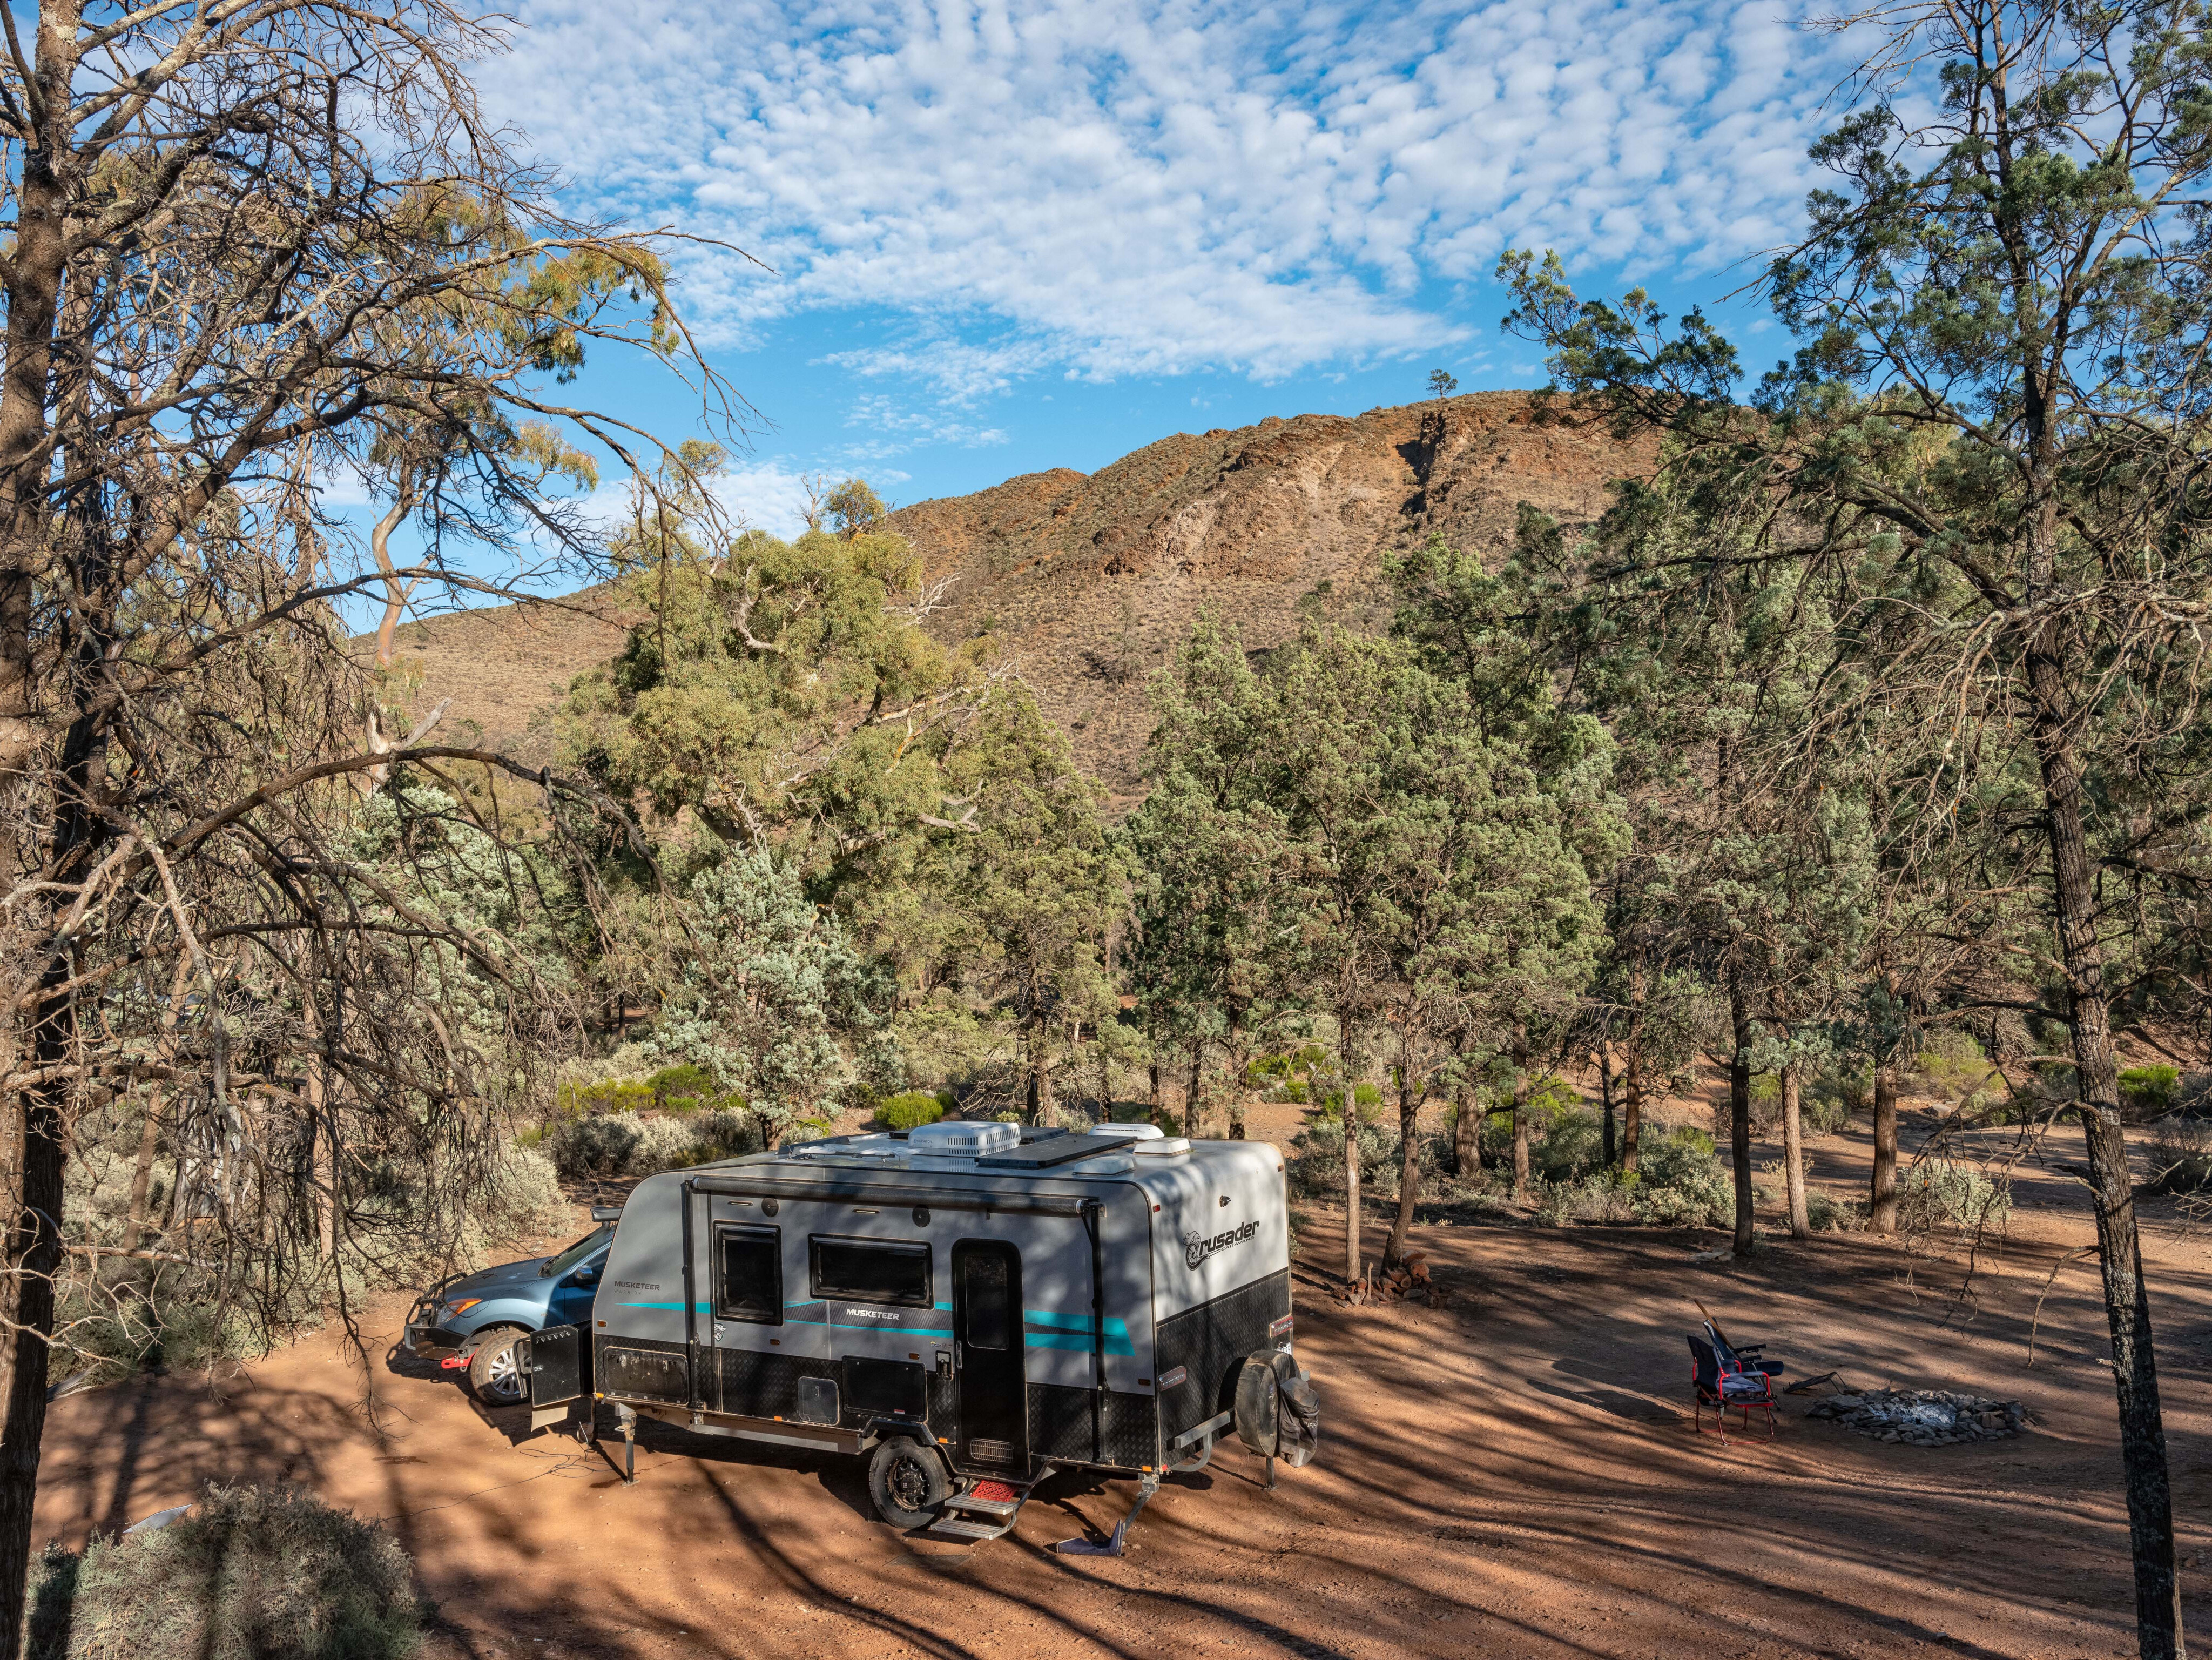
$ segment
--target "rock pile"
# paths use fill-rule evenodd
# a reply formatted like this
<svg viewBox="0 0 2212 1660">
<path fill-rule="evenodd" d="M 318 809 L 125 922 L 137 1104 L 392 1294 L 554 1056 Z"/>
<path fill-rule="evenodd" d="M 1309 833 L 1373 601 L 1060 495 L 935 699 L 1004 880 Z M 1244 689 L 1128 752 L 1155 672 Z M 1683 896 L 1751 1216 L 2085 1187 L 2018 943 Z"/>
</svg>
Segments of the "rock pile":
<svg viewBox="0 0 2212 1660">
<path fill-rule="evenodd" d="M 1884 1390 L 1838 1394 L 1815 1404 L 1808 1416 L 1837 1420 L 1842 1426 L 1886 1442 L 1932 1446 L 2016 1437 L 2024 1431 L 2026 1413 L 2019 1402 L 2002 1402 L 1945 1391 Z"/>
</svg>

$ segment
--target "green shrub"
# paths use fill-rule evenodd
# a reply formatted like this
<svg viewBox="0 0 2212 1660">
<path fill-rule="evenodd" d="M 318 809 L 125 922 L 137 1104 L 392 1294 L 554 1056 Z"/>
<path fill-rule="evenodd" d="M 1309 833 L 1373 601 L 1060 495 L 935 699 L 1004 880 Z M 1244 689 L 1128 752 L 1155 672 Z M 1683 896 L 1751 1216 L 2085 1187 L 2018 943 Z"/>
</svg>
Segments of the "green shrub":
<svg viewBox="0 0 2212 1660">
<path fill-rule="evenodd" d="M 1373 1122 L 1379 1117 L 1382 1098 L 1379 1089 L 1374 1084 L 1361 1082 L 1355 1086 L 1354 1097 L 1358 1116 L 1363 1122 Z M 1329 1091 L 1323 1097 L 1319 1115 L 1322 1119 L 1337 1120 L 1342 1117 L 1343 1091 L 1340 1088 Z"/>
<path fill-rule="evenodd" d="M 478 1208 L 487 1230 L 501 1238 L 554 1231 L 566 1225 L 570 1218 L 568 1203 L 559 1185 L 558 1172 L 552 1159 L 534 1148 L 516 1146 L 502 1152 L 488 1170 L 484 1201 Z"/>
<path fill-rule="evenodd" d="M 125 1537 L 95 1536 L 81 1556 L 50 1545 L 32 1569 L 26 1660 L 397 1660 L 416 1652 L 428 1610 L 416 1592 L 407 1554 L 385 1529 L 295 1491 L 218 1487 L 206 1488 L 192 1514 L 161 1529 Z"/>
<path fill-rule="evenodd" d="M 2152 1191 L 2168 1194 L 2193 1193 L 2212 1185 L 2212 1125 L 2197 1119 L 2169 1117 L 2152 1126 L 2145 1146 Z"/>
<path fill-rule="evenodd" d="M 1996 1079 L 1980 1044 L 1969 1032 L 1948 1027 L 1932 1034 L 1915 1060 L 1914 1070 L 1929 1095 L 1948 1101 L 1969 1101 L 1983 1097 Z"/>
<path fill-rule="evenodd" d="M 556 1091 L 556 1104 L 562 1112 L 571 1116 L 629 1112 L 652 1108 L 656 1103 L 656 1096 L 647 1082 L 633 1079 L 607 1079 L 563 1082 Z"/>
<path fill-rule="evenodd" d="M 758 1120 L 750 1111 L 716 1110 L 679 1116 L 641 1116 L 632 1113 L 586 1116 L 557 1122 L 545 1144 L 560 1174 L 572 1180 L 643 1176 L 758 1151 L 766 1144 Z"/>
<path fill-rule="evenodd" d="M 1344 1132 L 1340 1121 L 1316 1117 L 1292 1142 L 1298 1156 L 1286 1173 L 1293 1193 L 1302 1197 L 1341 1196 L 1343 1192 Z M 1399 1137 L 1374 1124 L 1361 1122 L 1358 1128 L 1363 1194 L 1395 1199 L 1398 1190 Z"/>
<path fill-rule="evenodd" d="M 685 1062 L 661 1068 L 645 1079 L 645 1085 L 661 1104 L 666 1105 L 673 1098 L 684 1096 L 699 1098 L 713 1094 L 716 1079 L 714 1074 L 706 1068 Z"/>
<path fill-rule="evenodd" d="M 1642 1147 L 1632 1202 L 1640 1219 L 1651 1225 L 1671 1226 L 1720 1226 L 1734 1222 L 1735 1184 L 1719 1161 L 1711 1136 L 1686 1125 Z"/>
<path fill-rule="evenodd" d="M 1854 1231 L 1864 1225 L 1865 1207 L 1854 1201 L 1838 1200 L 1825 1191 L 1815 1188 L 1807 1191 L 1808 1223 L 1814 1231 Z"/>
<path fill-rule="evenodd" d="M 2121 1072 L 2118 1079 L 2124 1106 L 2145 1117 L 2160 1117 L 2171 1110 L 2179 1091 L 2180 1075 L 2178 1068 L 2166 1064 L 2129 1068 Z"/>
<path fill-rule="evenodd" d="M 1971 1234 L 1986 1227 L 2002 1227 L 2009 1215 L 2009 1187 L 1970 1166 L 1939 1158 L 1926 1158 L 1914 1164 L 1906 1173 L 1899 1191 L 1899 1228 L 1907 1234 L 1930 1232 L 1944 1227 Z"/>
<path fill-rule="evenodd" d="M 935 1095 L 918 1091 L 910 1091 L 890 1097 L 877 1106 L 875 1121 L 893 1131 L 908 1131 L 921 1125 L 938 1122 L 945 1116 L 947 1109 L 945 1103 Z"/>
</svg>

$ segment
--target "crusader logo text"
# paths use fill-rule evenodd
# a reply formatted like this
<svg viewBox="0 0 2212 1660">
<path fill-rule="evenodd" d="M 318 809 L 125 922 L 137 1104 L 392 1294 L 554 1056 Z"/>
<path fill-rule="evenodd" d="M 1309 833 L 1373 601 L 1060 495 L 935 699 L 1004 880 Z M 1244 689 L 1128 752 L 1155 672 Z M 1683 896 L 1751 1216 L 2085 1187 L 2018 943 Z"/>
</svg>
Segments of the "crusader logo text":
<svg viewBox="0 0 2212 1660">
<path fill-rule="evenodd" d="M 1243 1242 L 1255 1236 L 1260 1231 L 1260 1224 L 1255 1220 L 1247 1220 L 1237 1227 L 1210 1237 L 1205 1237 L 1194 1231 L 1184 1236 L 1186 1266 L 1194 1271 L 1212 1254 Z"/>
</svg>

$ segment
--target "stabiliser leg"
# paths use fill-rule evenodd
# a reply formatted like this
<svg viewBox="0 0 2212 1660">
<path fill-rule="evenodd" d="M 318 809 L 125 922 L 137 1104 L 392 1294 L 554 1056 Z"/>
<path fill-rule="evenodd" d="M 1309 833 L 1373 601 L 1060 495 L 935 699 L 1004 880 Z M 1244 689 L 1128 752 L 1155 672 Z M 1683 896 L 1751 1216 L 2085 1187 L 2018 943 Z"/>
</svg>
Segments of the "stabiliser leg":
<svg viewBox="0 0 2212 1660">
<path fill-rule="evenodd" d="M 1116 1523 L 1109 1538 L 1103 1544 L 1080 1539 L 1060 1541 L 1053 1547 L 1055 1551 L 1063 1554 L 1109 1557 L 1121 1557 L 1128 1533 L 1145 1505 L 1158 1491 L 1161 1477 L 1154 1472 L 1141 1475 L 1138 1498 L 1131 1511 Z"/>
<path fill-rule="evenodd" d="M 624 1450 L 623 1478 L 625 1485 L 635 1484 L 635 1453 L 637 1418 L 635 1411 L 626 1404 L 617 1402 L 616 1409 L 623 1437 Z"/>
</svg>

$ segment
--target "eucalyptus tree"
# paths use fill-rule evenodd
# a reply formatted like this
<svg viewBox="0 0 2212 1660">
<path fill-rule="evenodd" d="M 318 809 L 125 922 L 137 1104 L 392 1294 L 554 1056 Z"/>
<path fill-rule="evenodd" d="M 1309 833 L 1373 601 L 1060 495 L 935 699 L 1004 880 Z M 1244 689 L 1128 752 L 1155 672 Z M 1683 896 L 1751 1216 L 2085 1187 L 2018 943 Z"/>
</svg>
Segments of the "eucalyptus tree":
<svg viewBox="0 0 2212 1660">
<path fill-rule="evenodd" d="M 467 67 L 499 44 L 477 10 L 441 1 L 160 0 L 129 9 L 47 0 L 7 9 L 0 88 L 0 284 L 8 315 L 0 355 L 0 877 L 9 1029 L 0 1178 L 7 1227 L 0 1295 L 0 1651 L 17 1646 L 58 1280 L 86 1250 L 64 1207 L 63 1166 L 87 1103 L 155 1080 L 250 1146 L 327 1146 L 341 1097 L 357 1134 L 447 1138 L 446 1172 L 464 1171 L 506 1065 L 444 1023 L 438 977 L 454 964 L 495 988 L 495 1028 L 528 1029 L 535 972 L 489 934 L 417 905 L 347 845 L 360 800 L 346 775 L 499 757 L 420 741 L 381 754 L 360 745 L 368 706 L 331 604 L 386 574 L 338 569 L 344 526 L 315 516 L 318 483 L 374 469 L 377 440 L 398 423 L 457 434 L 433 524 L 518 552 L 536 535 L 578 546 L 577 526 L 544 499 L 501 434 L 553 423 L 633 465 L 647 445 L 545 394 L 594 339 L 624 338 L 666 355 L 681 344 L 652 244 L 568 222 L 548 204 L 545 178 L 475 112 Z M 346 1251 L 343 1196 L 302 1192 L 328 1160 L 306 1154 L 274 1188 L 292 1208 L 220 1213 L 254 1236 L 263 1302 L 325 1269 L 320 1250 L 278 1249 L 289 1214 L 335 1212 Z M 163 1027 L 179 961 L 196 989 L 190 1009 Z M 465 585 L 436 561 L 392 575 Z"/>
<path fill-rule="evenodd" d="M 1141 1024 L 1156 1045 L 1218 1043 L 1231 1078 L 1230 1135 L 1241 1140 L 1244 1133 L 1242 1084 L 1256 1047 L 1285 1022 L 1300 1018 L 1301 936 L 1298 915 L 1279 879 L 1286 852 L 1287 820 L 1273 792 L 1273 704 L 1232 627 L 1205 613 L 1176 658 L 1151 688 L 1157 721 L 1144 758 L 1150 793 L 1121 831 L 1134 881 L 1130 927 L 1119 958 Z"/>
<path fill-rule="evenodd" d="M 1079 770 L 1066 733 L 1043 715 L 1026 686 L 1011 678 L 992 685 L 978 707 L 971 737 L 948 754 L 944 772 L 950 792 L 967 805 L 958 818 L 936 827 L 916 864 L 914 884 L 929 907 L 946 977 L 981 1001 L 987 1043 L 1013 1057 L 1028 1116 L 1039 1120 L 1054 1105 L 1054 1072 L 1079 1054 L 1085 1030 L 1096 1034 L 1117 1018 L 1117 994 L 1107 966 L 1110 936 L 1129 905 L 1129 873 L 1103 822 L 1099 787 Z"/>
<path fill-rule="evenodd" d="M 1569 999 L 1591 970 L 1600 931 L 1587 869 L 1559 798 L 1530 760 L 1523 734 L 1486 723 L 1468 684 L 1430 668 L 1410 641 L 1357 637 L 1313 627 L 1271 667 L 1264 752 L 1269 758 L 1268 794 L 1285 817 L 1283 868 L 1304 917 L 1307 994 L 1335 1015 L 1346 1055 L 1347 1183 L 1356 1184 L 1355 1045 L 1367 1031 L 1380 1029 L 1398 1094 L 1401 1164 L 1398 1209 L 1384 1256 L 1394 1265 L 1404 1256 L 1419 1195 L 1419 1111 L 1431 1084 L 1466 1067 L 1472 1031 L 1485 1033 L 1493 1049 L 1510 1044 L 1539 1010 Z M 1347 1272 L 1356 1272 L 1356 1213 L 1348 1241 Z"/>
<path fill-rule="evenodd" d="M 2163 1426 L 2112 1039 L 2118 939 L 2145 913 L 2185 914 L 2160 896 L 2193 884 L 2212 783 L 2197 748 L 2212 570 L 2202 462 L 2212 420 L 2212 228 L 2202 204 L 2212 151 L 2205 15 L 2194 4 L 2127 3 L 2091 9 L 1971 0 L 1891 7 L 1856 20 L 1878 43 L 1856 83 L 1861 106 L 1813 151 L 1836 182 L 1812 197 L 1805 239 L 1771 264 L 1766 288 L 1799 349 L 1760 383 L 1754 408 L 1737 404 L 1735 350 L 1695 312 L 1672 331 L 1640 292 L 1613 304 L 1577 301 L 1555 263 L 1510 254 L 1503 269 L 1519 295 L 1513 325 L 1545 341 L 1569 387 L 1758 474 L 1808 529 L 1791 552 L 1839 624 L 1838 663 L 1806 738 L 1893 754 L 1893 860 L 1969 839 L 1987 866 L 1984 894 L 2035 892 L 2042 915 L 1985 903 L 1960 920 L 2050 983 L 2056 1017 L 2068 1030 L 2111 1331 L 2142 1653 L 2172 1657 L 2184 1646 Z"/>
<path fill-rule="evenodd" d="M 1602 879 L 1629 845 L 1625 804 L 1613 787 L 1617 745 L 1600 718 L 1561 696 L 1559 638 L 1576 630 L 1559 616 L 1569 565 L 1560 530 L 1550 518 L 1523 504 L 1517 513 L 1514 552 L 1494 573 L 1480 559 L 1438 537 L 1386 562 L 1386 574 L 1399 598 L 1391 630 L 1425 671 L 1452 689 L 1469 733 L 1509 750 L 1549 806 L 1553 825 L 1540 836 L 1539 866 L 1556 858 L 1572 866 L 1567 880 L 1585 889 Z M 1472 1001 L 1468 1037 L 1482 1032 L 1512 1064 L 1511 1129 L 1514 1197 L 1525 1198 L 1530 1174 L 1527 1112 L 1532 1059 L 1546 1035 L 1563 1028 L 1594 965 L 1583 953 L 1605 934 L 1578 921 L 1562 933 L 1541 908 L 1529 915 L 1510 953 L 1474 976 L 1486 989 Z M 1572 936 L 1571 964 L 1551 960 L 1550 950 Z"/>
</svg>

